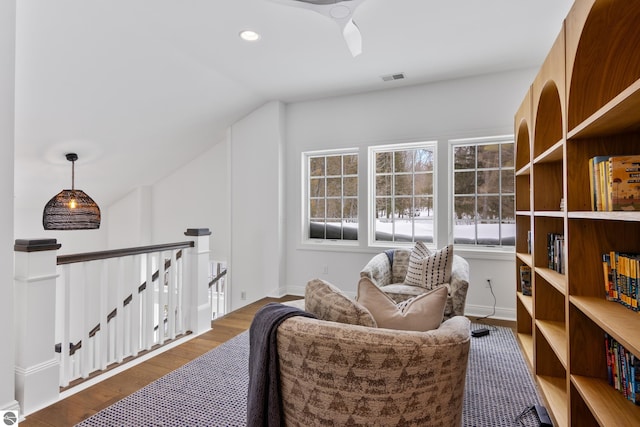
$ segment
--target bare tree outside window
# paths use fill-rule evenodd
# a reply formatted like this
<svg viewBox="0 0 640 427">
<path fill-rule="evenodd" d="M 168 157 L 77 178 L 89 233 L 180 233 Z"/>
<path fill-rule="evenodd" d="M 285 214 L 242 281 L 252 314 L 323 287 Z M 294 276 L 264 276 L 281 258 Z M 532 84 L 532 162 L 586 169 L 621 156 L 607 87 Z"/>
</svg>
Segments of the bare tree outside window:
<svg viewBox="0 0 640 427">
<path fill-rule="evenodd" d="M 375 199 L 372 220 L 376 242 L 386 241 L 401 242 L 410 242 L 418 240 L 432 242 L 434 237 L 434 188 L 433 183 L 435 142 L 427 143 L 379 147 L 372 147 L 371 153 L 375 167 L 372 180 L 374 188 L 373 192 Z"/>
<path fill-rule="evenodd" d="M 496 246 L 513 246 L 515 242 L 515 221 L 514 188 L 515 177 L 514 164 L 514 144 L 512 140 L 489 142 L 483 139 L 483 142 L 454 144 L 452 148 L 453 152 L 453 200 L 454 222 L 453 227 L 454 243 L 462 244 Z"/>
<path fill-rule="evenodd" d="M 311 155 L 307 155 L 308 181 L 308 205 L 307 212 L 308 238 L 318 240 L 358 240 L 358 157 L 356 152 L 344 153 Z"/>
</svg>

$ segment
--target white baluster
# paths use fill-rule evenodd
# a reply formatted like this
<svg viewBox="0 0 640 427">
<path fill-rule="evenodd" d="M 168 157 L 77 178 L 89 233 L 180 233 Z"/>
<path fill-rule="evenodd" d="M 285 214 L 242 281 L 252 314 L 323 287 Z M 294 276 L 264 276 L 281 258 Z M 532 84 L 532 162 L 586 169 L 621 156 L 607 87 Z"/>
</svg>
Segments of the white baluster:
<svg viewBox="0 0 640 427">
<path fill-rule="evenodd" d="M 184 327 L 184 288 L 183 284 L 184 266 L 183 262 L 184 256 L 184 251 L 182 251 L 182 256 L 178 259 L 176 259 L 177 293 L 177 301 L 176 305 L 177 309 L 176 318 L 176 334 L 182 334 L 185 332 Z"/>
<path fill-rule="evenodd" d="M 90 324 L 91 320 L 91 316 L 90 316 L 93 297 L 90 290 L 91 281 L 89 275 L 89 262 L 85 263 L 82 263 L 83 277 L 84 282 L 82 288 L 84 305 L 80 324 L 82 329 L 82 348 L 77 351 L 80 353 L 81 374 L 83 378 L 88 378 L 91 369 L 88 349 L 89 337 L 89 332 L 92 327 Z"/>
<path fill-rule="evenodd" d="M 132 299 L 129 310 L 130 314 L 131 331 L 130 342 L 131 355 L 136 357 L 141 347 L 140 343 L 141 327 L 141 313 L 139 289 L 141 283 L 140 279 L 141 275 L 141 256 L 138 255 L 133 257 L 132 274 Z"/>
<path fill-rule="evenodd" d="M 63 277 L 62 288 L 63 296 L 61 309 L 63 313 L 61 317 L 57 316 L 55 318 L 62 318 L 63 324 L 61 328 L 61 347 L 60 370 L 61 379 L 60 384 L 61 387 L 65 387 L 69 385 L 70 378 L 72 371 L 71 361 L 69 353 L 70 331 L 70 313 L 71 309 L 70 296 L 71 291 L 70 286 L 71 279 L 70 276 L 70 265 L 63 265 L 62 270 Z"/>
<path fill-rule="evenodd" d="M 100 260 L 100 281 L 99 312 L 100 330 L 98 339 L 100 343 L 99 348 L 99 354 L 100 360 L 99 365 L 101 370 L 106 370 L 108 365 L 109 357 L 109 348 L 108 341 L 109 337 L 108 330 L 108 318 L 109 310 L 108 299 L 109 273 L 107 260 Z"/>
<path fill-rule="evenodd" d="M 165 317 L 166 291 L 165 283 L 166 279 L 165 264 L 163 253 L 159 251 L 158 258 L 158 269 L 159 273 L 158 278 L 158 306 L 157 315 L 158 335 L 157 344 L 164 344 L 165 338 L 165 325 L 164 321 Z"/>
<path fill-rule="evenodd" d="M 176 249 L 171 252 L 171 266 L 169 270 L 169 274 L 167 290 L 167 326 L 169 339 L 173 340 L 175 337 L 175 320 L 176 310 L 177 272 Z"/>
<path fill-rule="evenodd" d="M 128 295 L 132 295 L 131 290 L 131 271 L 130 264 L 131 258 L 127 256 L 126 258 L 122 258 L 123 262 L 122 285 L 122 296 L 123 300 L 122 309 L 123 332 L 122 339 L 122 347 L 123 359 L 131 355 L 131 348 L 130 344 L 131 332 L 131 305 L 124 303 L 125 298 L 128 298 Z"/>
<path fill-rule="evenodd" d="M 153 345 L 154 325 L 153 319 L 154 309 L 154 284 L 152 279 L 153 271 L 153 255 L 149 252 L 146 256 L 146 283 L 144 311 L 144 343 L 146 350 L 151 350 Z"/>
<path fill-rule="evenodd" d="M 124 283 L 124 257 L 119 257 L 117 264 L 117 271 L 116 275 L 117 279 L 116 288 L 117 290 L 116 297 L 117 316 L 111 321 L 115 323 L 115 359 L 117 363 L 122 363 L 124 351 L 124 314 L 123 298 L 124 292 L 123 293 Z"/>
</svg>

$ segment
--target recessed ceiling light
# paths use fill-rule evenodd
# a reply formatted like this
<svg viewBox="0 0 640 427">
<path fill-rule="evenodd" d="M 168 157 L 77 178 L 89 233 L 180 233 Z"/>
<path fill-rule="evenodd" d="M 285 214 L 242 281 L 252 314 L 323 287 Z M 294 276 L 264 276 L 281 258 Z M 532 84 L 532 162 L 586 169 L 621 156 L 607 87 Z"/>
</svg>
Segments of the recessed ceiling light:
<svg viewBox="0 0 640 427">
<path fill-rule="evenodd" d="M 259 40 L 261 36 L 257 33 L 255 31 L 249 30 L 244 30 L 239 33 L 239 35 L 243 40 L 248 41 L 255 41 Z"/>
</svg>

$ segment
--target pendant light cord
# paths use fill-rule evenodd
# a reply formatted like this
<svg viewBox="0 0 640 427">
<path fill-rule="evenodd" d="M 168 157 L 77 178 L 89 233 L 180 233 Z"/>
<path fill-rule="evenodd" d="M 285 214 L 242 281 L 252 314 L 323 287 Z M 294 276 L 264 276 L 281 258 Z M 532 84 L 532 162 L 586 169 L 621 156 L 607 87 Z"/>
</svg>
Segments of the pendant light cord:
<svg viewBox="0 0 640 427">
<path fill-rule="evenodd" d="M 78 158 L 77 154 L 75 153 L 68 153 L 64 156 L 66 156 L 67 160 L 72 162 L 72 190 L 75 190 L 75 162 Z"/>
</svg>

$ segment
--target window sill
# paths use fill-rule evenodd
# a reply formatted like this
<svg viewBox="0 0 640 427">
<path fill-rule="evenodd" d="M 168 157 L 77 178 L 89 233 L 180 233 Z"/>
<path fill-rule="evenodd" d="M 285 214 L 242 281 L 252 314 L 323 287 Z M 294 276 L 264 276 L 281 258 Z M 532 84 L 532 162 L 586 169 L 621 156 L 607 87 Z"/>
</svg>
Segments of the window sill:
<svg viewBox="0 0 640 427">
<path fill-rule="evenodd" d="M 394 245 L 362 246 L 358 244 L 349 244 L 333 242 L 311 243 L 304 242 L 297 246 L 297 250 L 304 251 L 334 252 L 353 253 L 367 253 L 376 254 L 392 248 L 404 247 L 410 250 L 414 245 Z M 466 259 L 498 260 L 505 261 L 515 261 L 515 248 L 485 247 L 454 246 L 454 253 L 461 256 Z M 430 250 L 436 250 L 437 248 L 428 245 Z"/>
</svg>

